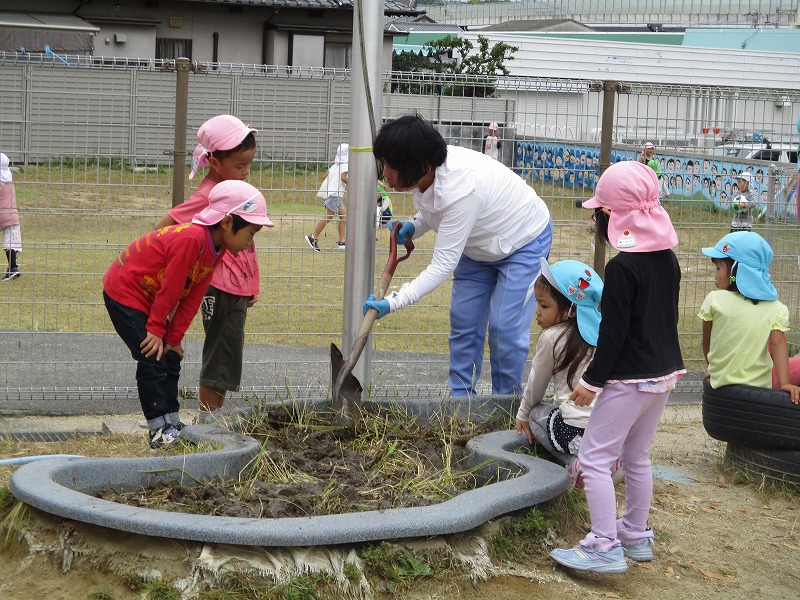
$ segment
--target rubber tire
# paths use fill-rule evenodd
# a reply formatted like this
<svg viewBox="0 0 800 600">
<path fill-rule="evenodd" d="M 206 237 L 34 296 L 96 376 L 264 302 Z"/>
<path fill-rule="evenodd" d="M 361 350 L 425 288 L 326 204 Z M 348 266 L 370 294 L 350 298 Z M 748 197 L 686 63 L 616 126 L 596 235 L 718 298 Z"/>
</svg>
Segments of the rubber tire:
<svg viewBox="0 0 800 600">
<path fill-rule="evenodd" d="M 718 440 L 754 448 L 782 450 L 800 450 L 800 406 L 793 404 L 787 392 L 745 385 L 734 385 L 724 386 L 715 390 L 706 381 L 703 388 L 702 401 L 702 413 L 703 425 L 710 436 Z"/>
<path fill-rule="evenodd" d="M 728 443 L 724 458 L 724 466 L 728 469 L 734 469 L 743 473 L 748 479 L 759 480 L 775 485 L 800 485 L 800 451 L 790 451 L 755 449 Z"/>
</svg>

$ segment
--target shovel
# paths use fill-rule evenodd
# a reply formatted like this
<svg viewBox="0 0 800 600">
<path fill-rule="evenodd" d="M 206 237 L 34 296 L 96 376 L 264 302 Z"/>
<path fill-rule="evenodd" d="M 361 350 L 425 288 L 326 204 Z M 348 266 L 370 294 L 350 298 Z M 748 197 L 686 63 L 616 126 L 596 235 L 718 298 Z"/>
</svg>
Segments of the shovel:
<svg viewBox="0 0 800 600">
<path fill-rule="evenodd" d="M 370 308 L 365 315 L 360 328 L 355 338 L 349 358 L 345 362 L 341 352 L 335 344 L 331 345 L 332 405 L 342 423 L 348 423 L 359 409 L 363 388 L 357 378 L 352 375 L 352 370 L 359 359 L 378 313 L 376 309 Z M 374 295 L 376 300 L 382 300 L 388 288 L 398 263 L 408 258 L 415 246 L 409 237 L 405 243 L 406 253 L 403 257 L 398 257 L 397 250 L 397 234 L 401 226 L 401 222 L 396 222 L 391 230 L 389 256 L 377 290 Z"/>
</svg>

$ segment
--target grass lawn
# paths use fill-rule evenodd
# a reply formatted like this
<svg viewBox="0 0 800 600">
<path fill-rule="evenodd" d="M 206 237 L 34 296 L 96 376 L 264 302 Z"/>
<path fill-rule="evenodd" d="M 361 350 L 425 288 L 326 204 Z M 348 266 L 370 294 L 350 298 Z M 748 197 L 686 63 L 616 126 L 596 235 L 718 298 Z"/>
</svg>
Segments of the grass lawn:
<svg viewBox="0 0 800 600">
<path fill-rule="evenodd" d="M 127 244 L 150 229 L 171 205 L 171 173 L 166 170 L 135 172 L 121 166 L 82 163 L 28 166 L 15 176 L 24 247 L 20 260 L 24 276 L 0 289 L 0 316 L 8 329 L 109 334 L 111 330 L 101 299 L 101 276 L 115 256 Z M 324 212 L 316 191 L 324 173 L 319 165 L 274 165 L 253 169 L 249 181 L 264 191 L 275 228 L 262 230 L 256 237 L 261 271 L 261 297 L 248 316 L 248 342 L 283 345 L 326 346 L 341 335 L 345 253 L 334 248 L 338 237 L 335 224 L 329 224 L 320 240 L 321 253 L 312 253 L 303 239 Z M 728 231 L 729 216 L 695 202 L 667 201 L 667 207 L 678 230 L 680 242 L 676 249 L 683 271 L 680 322 L 684 353 L 692 368 L 701 369 L 700 324 L 696 314 L 705 295 L 713 288 L 713 266 L 699 248 L 713 244 Z M 373 333 L 375 348 L 431 353 L 447 353 L 449 287 L 447 283 L 416 305 L 380 321 Z M 592 264 L 594 239 L 587 211 L 575 207 L 575 201 L 588 197 L 588 193 L 550 184 L 535 184 L 537 191 L 550 206 L 556 232 L 550 261 L 572 258 Z M 771 272 L 784 302 L 792 308 L 791 320 L 798 323 L 797 224 L 777 223 L 769 235 L 777 255 Z M 393 283 L 395 287 L 415 277 L 429 262 L 435 236 L 429 235 L 417 240 L 413 256 L 398 267 Z M 375 251 L 376 282 L 388 256 L 388 230 L 379 231 Z M 409 194 L 392 193 L 395 217 L 403 219 L 413 213 Z M 189 335 L 201 337 L 200 321 L 195 321 Z M 763 222 L 755 230 L 766 235 Z"/>
</svg>

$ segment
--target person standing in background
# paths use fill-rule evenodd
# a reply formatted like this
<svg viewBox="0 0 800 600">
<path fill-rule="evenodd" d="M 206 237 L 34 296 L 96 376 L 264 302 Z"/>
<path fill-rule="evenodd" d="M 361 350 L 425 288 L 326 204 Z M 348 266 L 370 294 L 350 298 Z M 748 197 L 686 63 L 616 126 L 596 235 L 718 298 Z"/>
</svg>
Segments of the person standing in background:
<svg viewBox="0 0 800 600">
<path fill-rule="evenodd" d="M 16 198 L 9 158 L 4 153 L 0 153 L 0 228 L 2 228 L 2 240 L 8 263 L 8 269 L 1 280 L 8 281 L 21 277 L 17 262 L 17 253 L 21 252 L 21 233 L 19 217 L 16 202 Z"/>
<path fill-rule="evenodd" d="M 494 159 L 500 161 L 500 155 L 501 143 L 497 135 L 498 133 L 498 124 L 495 122 L 491 122 L 488 128 L 488 134 L 483 139 L 483 145 L 482 152 Z"/>
</svg>

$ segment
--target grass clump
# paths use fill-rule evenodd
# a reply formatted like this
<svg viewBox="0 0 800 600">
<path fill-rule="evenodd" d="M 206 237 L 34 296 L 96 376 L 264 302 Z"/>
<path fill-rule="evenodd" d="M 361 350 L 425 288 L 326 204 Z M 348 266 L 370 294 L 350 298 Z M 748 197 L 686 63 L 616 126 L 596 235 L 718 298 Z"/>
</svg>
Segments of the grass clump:
<svg viewBox="0 0 800 600">
<path fill-rule="evenodd" d="M 180 592 L 167 581 L 160 578 L 145 577 L 132 573 L 122 573 L 122 579 L 130 590 L 141 594 L 141 597 L 147 600 L 180 600 L 181 596 Z"/>
<path fill-rule="evenodd" d="M 25 532 L 29 529 L 32 517 L 31 510 L 27 504 L 21 502 L 17 502 L 3 519 L 0 523 L 0 533 L 2 533 L 2 546 L 5 551 L 13 552 L 22 546 L 24 539 Z"/>
<path fill-rule="evenodd" d="M 420 578 L 432 576 L 434 572 L 430 564 L 420 555 L 405 548 L 399 547 L 387 542 L 383 542 L 378 545 L 372 545 L 363 549 L 359 555 L 370 573 L 383 579 L 386 583 L 389 591 L 393 592 L 398 589 L 408 589 L 414 581 Z"/>
</svg>

